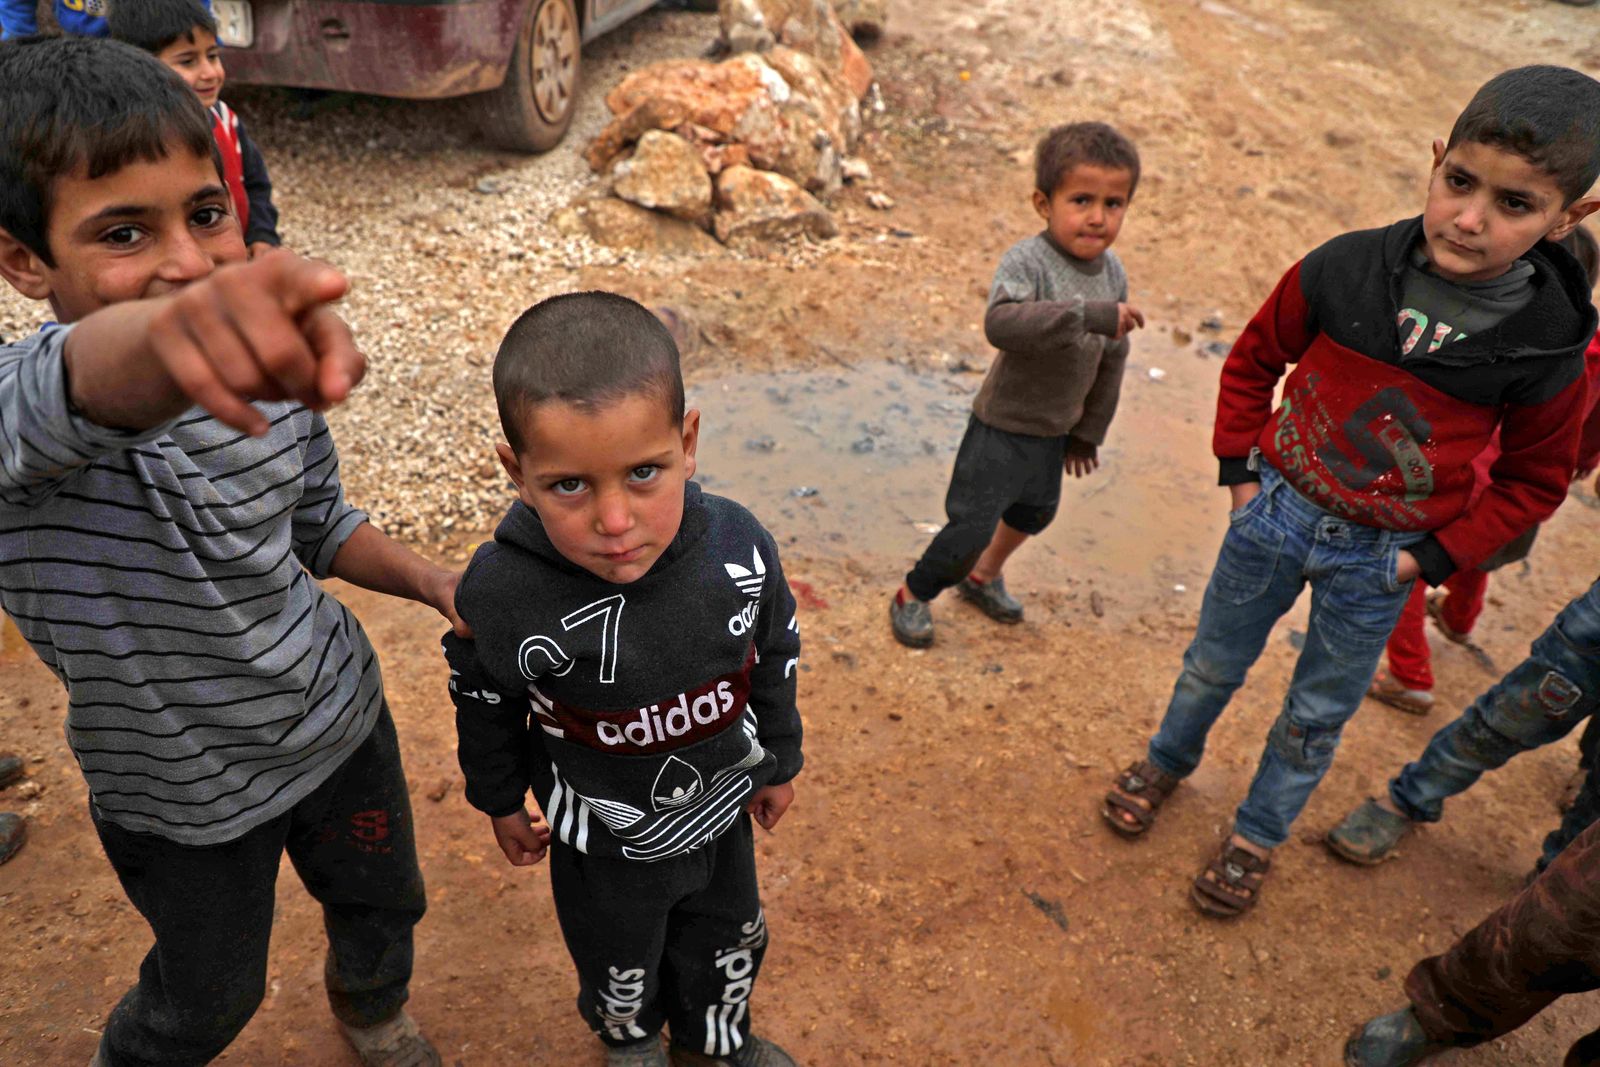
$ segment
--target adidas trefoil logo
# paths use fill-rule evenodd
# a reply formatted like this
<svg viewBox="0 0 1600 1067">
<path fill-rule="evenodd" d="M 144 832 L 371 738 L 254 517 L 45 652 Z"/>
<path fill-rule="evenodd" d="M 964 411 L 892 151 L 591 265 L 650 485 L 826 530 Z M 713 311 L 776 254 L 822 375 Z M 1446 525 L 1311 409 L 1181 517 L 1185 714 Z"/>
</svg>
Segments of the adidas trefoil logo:
<svg viewBox="0 0 1600 1067">
<path fill-rule="evenodd" d="M 753 600 L 759 600 L 762 592 L 766 570 L 758 549 L 753 548 L 753 569 L 747 569 L 741 565 L 730 563 L 724 565 L 727 572 L 741 591 Z"/>
</svg>

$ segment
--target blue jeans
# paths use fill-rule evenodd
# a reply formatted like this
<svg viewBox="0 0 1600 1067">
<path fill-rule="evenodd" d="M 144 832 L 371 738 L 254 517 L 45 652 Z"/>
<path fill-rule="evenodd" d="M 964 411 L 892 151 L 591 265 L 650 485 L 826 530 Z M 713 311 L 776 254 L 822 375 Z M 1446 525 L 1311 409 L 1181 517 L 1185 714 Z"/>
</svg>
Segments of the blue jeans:
<svg viewBox="0 0 1600 1067">
<path fill-rule="evenodd" d="M 1390 797 L 1399 810 L 1415 821 L 1439 821 L 1445 799 L 1468 789 L 1485 771 L 1500 767 L 1515 755 L 1561 739 L 1593 712 L 1600 699 L 1600 581 L 1568 604 L 1532 644 L 1529 656 L 1453 721 L 1436 733 L 1418 760 L 1407 765 L 1390 784 Z M 1544 862 L 1549 862 L 1584 826 L 1569 826 L 1546 842 Z M 1596 812 L 1593 798 L 1587 798 L 1569 816 L 1569 822 L 1591 821 Z"/>
<path fill-rule="evenodd" d="M 1365 526 L 1323 511 L 1298 493 L 1270 466 L 1262 465 L 1262 492 L 1230 516 L 1230 525 L 1203 600 L 1199 622 L 1162 724 L 1149 746 L 1149 759 L 1169 775 L 1188 776 L 1201 762 L 1207 735 L 1261 652 L 1274 623 L 1292 607 L 1305 585 L 1311 585 L 1312 601 L 1307 638 L 1279 716 L 1270 731 L 1255 777 L 1235 819 L 1235 832 L 1260 847 L 1275 848 L 1287 839 L 1290 827 L 1332 761 L 1343 726 L 1359 706 L 1412 585 L 1397 582 L 1397 553 L 1425 535 Z"/>
</svg>

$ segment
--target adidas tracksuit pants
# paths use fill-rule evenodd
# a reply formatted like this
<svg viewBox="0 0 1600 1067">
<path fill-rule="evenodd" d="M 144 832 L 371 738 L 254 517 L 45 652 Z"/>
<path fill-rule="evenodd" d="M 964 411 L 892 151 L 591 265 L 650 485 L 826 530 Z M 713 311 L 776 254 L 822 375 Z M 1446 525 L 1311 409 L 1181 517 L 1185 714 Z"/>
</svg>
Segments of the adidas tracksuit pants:
<svg viewBox="0 0 1600 1067">
<path fill-rule="evenodd" d="M 617 1047 L 655 1036 L 667 1025 L 674 1044 L 711 1056 L 730 1057 L 749 1041 L 750 1029 L 749 999 L 768 940 L 759 898 L 750 816 L 744 814 L 720 838 L 694 851 L 652 863 L 583 854 L 557 840 L 552 842 L 550 856 L 553 896 L 562 931 L 579 976 L 578 1010 L 604 1043 Z"/>
</svg>

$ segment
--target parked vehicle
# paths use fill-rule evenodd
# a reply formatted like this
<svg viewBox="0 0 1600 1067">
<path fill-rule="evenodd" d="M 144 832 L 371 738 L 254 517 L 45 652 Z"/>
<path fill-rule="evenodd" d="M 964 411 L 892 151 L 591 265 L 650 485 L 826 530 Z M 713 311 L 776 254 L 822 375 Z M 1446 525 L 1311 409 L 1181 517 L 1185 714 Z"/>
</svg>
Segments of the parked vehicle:
<svg viewBox="0 0 1600 1067">
<path fill-rule="evenodd" d="M 582 46 L 652 6 L 655 0 L 212 0 L 232 82 L 350 91 L 405 98 L 434 99 L 475 94 L 483 133 L 496 144 L 515 150 L 542 152 L 558 144 L 571 124 L 580 77 Z"/>
</svg>

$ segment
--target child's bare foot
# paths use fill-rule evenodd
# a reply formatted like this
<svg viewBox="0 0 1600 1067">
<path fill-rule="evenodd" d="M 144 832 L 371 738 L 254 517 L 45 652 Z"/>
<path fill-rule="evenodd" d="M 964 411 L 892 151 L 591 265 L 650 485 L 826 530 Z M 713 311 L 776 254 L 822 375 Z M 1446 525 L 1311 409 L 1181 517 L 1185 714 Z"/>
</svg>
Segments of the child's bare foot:
<svg viewBox="0 0 1600 1067">
<path fill-rule="evenodd" d="M 1203 913 L 1216 918 L 1234 918 L 1250 910 L 1257 904 L 1264 879 L 1271 866 L 1271 851 L 1246 840 L 1236 833 L 1228 838 L 1219 853 L 1195 879 L 1190 892 L 1191 901 Z"/>
<path fill-rule="evenodd" d="M 1147 758 L 1133 763 L 1114 779 L 1112 789 L 1105 795 L 1102 815 L 1114 830 L 1125 837 L 1140 836 L 1153 825 L 1157 810 L 1181 781 L 1179 777 L 1167 774 Z"/>
</svg>

